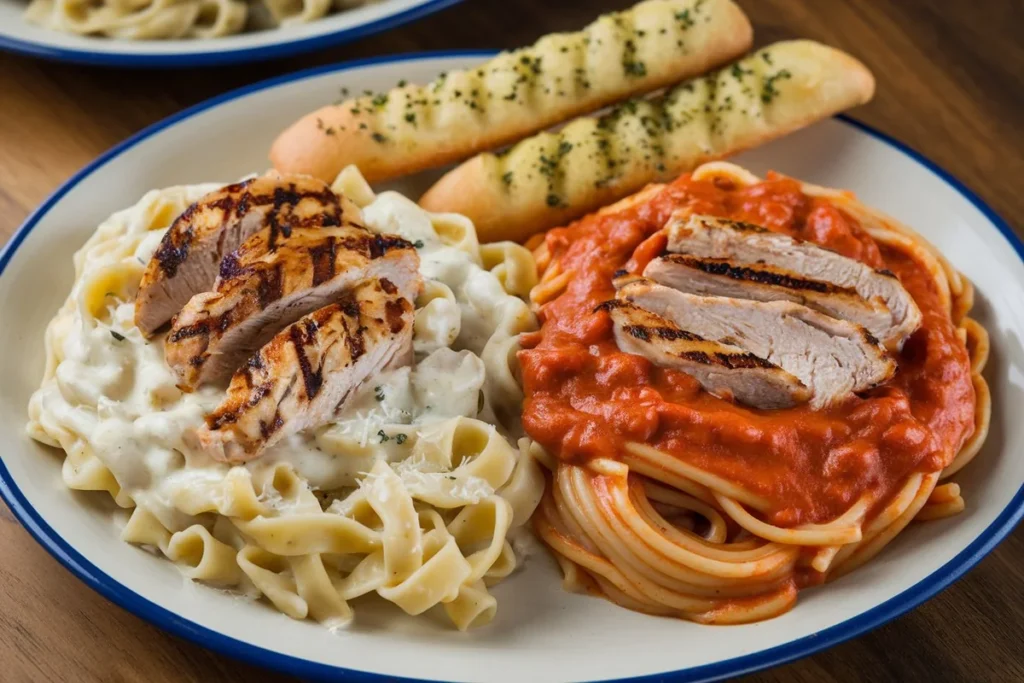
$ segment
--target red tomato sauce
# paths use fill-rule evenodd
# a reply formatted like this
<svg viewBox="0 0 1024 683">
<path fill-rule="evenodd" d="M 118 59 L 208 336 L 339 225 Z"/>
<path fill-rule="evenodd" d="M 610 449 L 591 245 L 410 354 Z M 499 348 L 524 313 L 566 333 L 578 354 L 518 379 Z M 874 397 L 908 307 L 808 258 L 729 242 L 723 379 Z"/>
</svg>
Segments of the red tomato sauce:
<svg viewBox="0 0 1024 683">
<path fill-rule="evenodd" d="M 524 425 L 528 434 L 563 461 L 583 462 L 596 457 L 617 458 L 627 440 L 642 442 L 727 479 L 771 502 L 765 521 L 782 526 L 827 522 L 843 513 L 864 494 L 871 496 L 873 512 L 881 509 L 913 473 L 938 471 L 948 464 L 974 429 L 974 394 L 967 350 L 959 339 L 928 270 L 906 254 L 876 243 L 853 219 L 826 199 L 805 195 L 795 180 L 771 174 L 760 184 L 739 189 L 727 181 L 696 181 L 685 175 L 646 202 L 612 214 L 590 216 L 545 235 L 553 261 L 574 272 L 565 292 L 540 309 L 541 329 L 524 339 L 524 349 L 519 353 L 525 390 Z M 620 352 L 614 342 L 609 314 L 593 309 L 614 296 L 613 275 L 622 268 L 637 273 L 665 247 L 658 232 L 675 209 L 685 206 L 702 213 L 752 222 L 826 247 L 875 267 L 893 270 L 917 302 L 923 314 L 923 323 L 897 356 L 899 368 L 892 382 L 818 412 L 803 406 L 782 410 L 757 410 L 709 395 L 684 372 L 660 368 L 642 357 Z"/>
</svg>

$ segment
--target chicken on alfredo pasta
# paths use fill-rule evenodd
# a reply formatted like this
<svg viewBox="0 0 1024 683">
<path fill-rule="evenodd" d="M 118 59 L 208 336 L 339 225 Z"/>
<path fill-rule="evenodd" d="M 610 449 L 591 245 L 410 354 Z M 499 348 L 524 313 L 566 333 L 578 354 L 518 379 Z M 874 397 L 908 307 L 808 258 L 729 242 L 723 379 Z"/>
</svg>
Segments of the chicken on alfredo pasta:
<svg viewBox="0 0 1024 683">
<path fill-rule="evenodd" d="M 31 0 L 25 14 L 29 21 L 49 29 L 81 35 L 93 35 L 125 40 L 178 39 L 210 39 L 243 32 L 311 22 L 334 12 L 370 4 L 373 0 L 85 0 Z"/>
<path fill-rule="evenodd" d="M 222 188 L 206 185 L 151 191 L 133 207 L 110 216 L 74 257 L 76 277 L 71 294 L 46 331 L 46 377 L 30 401 L 28 432 L 37 440 L 66 451 L 62 477 L 70 489 L 105 491 L 132 513 L 121 535 L 125 541 L 157 549 L 193 579 L 263 597 L 287 615 L 338 625 L 353 617 L 349 601 L 372 591 L 414 615 L 439 605 L 460 630 L 488 621 L 497 607 L 486 586 L 512 573 L 517 559 L 508 537 L 527 521 L 543 493 L 543 477 L 517 424 L 521 393 L 512 368 L 519 333 L 537 328 L 524 298 L 537 280 L 531 253 L 512 243 L 478 245 L 472 223 L 458 215 L 429 214 L 395 192 L 375 195 L 352 167 L 332 185 L 298 200 L 294 182 L 261 205 L 253 189 L 278 180 L 262 178 Z M 396 244 L 395 268 L 366 285 L 286 327 L 236 371 L 226 394 L 226 380 L 183 382 L 173 365 L 172 345 L 196 335 L 184 332 L 184 309 L 165 333 L 141 292 L 156 286 L 146 263 L 175 256 L 173 274 L 189 273 L 191 286 L 203 278 L 187 268 L 186 249 L 173 250 L 174 232 L 185 219 L 195 240 L 206 219 L 221 216 L 230 192 L 245 192 L 247 216 L 272 228 L 252 233 L 222 264 L 212 292 L 197 293 L 185 308 L 228 298 L 232 281 L 288 252 L 287 240 L 315 229 L 331 235 L 332 258 L 362 238 L 370 258 Z M 275 420 L 259 420 L 253 438 L 232 457 L 196 437 L 218 433 L 216 421 L 243 377 L 286 370 L 289 355 L 274 346 L 283 334 L 332 335 L 330 324 L 309 327 L 308 320 L 331 310 L 346 346 L 288 347 L 301 370 L 280 395 L 259 389 L 254 404 L 276 406 Z M 395 348 L 374 367 L 358 364 L 403 331 L 404 314 L 411 328 L 411 348 Z M 317 424 L 314 400 L 344 380 L 353 385 Z M 220 340 L 217 363 L 226 363 L 225 345 L 245 332 L 240 303 Z M 417 263 L 416 291 L 403 300 L 400 267 Z M 308 360 L 317 354 L 321 374 L 334 362 L 339 372 L 311 384 Z M 303 201 L 314 195 L 323 214 L 313 229 Z M 307 273 L 287 273 L 277 281 L 278 297 L 300 280 Z M 166 274 L 157 289 L 173 299 L 177 284 Z M 224 429 L 242 430 L 252 415 L 240 413 Z M 289 311 L 311 299 L 308 292 L 287 302 Z M 262 316 L 274 304 L 261 288 Z M 387 312 L 374 317 L 373 301 L 384 301 Z M 351 310 L 365 293 L 370 308 Z M 283 213 L 281 202 L 295 201 L 293 213 Z M 323 275 L 323 260 L 314 260 L 312 271 Z M 353 315 L 370 315 L 355 326 Z"/>
</svg>

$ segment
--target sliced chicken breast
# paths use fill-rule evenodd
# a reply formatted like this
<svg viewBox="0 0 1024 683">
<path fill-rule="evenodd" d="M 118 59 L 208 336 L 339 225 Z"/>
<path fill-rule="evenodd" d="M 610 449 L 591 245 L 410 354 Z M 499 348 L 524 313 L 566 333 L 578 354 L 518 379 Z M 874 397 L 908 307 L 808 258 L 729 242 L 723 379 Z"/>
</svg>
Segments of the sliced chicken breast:
<svg viewBox="0 0 1024 683">
<path fill-rule="evenodd" d="M 296 229 L 273 250 L 250 259 L 244 255 L 258 250 L 250 249 L 249 241 L 264 241 L 269 238 L 265 231 L 255 235 L 240 247 L 241 258 L 226 257 L 215 291 L 198 294 L 190 300 L 175 319 L 165 342 L 165 357 L 183 389 L 191 389 L 202 384 L 226 379 L 280 330 L 303 316 L 338 300 L 345 292 L 370 279 L 385 278 L 400 296 L 413 300 L 420 289 L 419 258 L 413 245 L 398 236 L 377 234 L 355 227 Z"/>
<path fill-rule="evenodd" d="M 868 301 L 879 299 L 890 309 L 890 323 L 874 333 L 888 348 L 900 348 L 904 340 L 920 326 L 921 315 L 916 303 L 894 274 L 883 270 L 875 270 L 864 264 L 813 244 L 754 225 L 700 214 L 676 214 L 667 224 L 668 250 L 702 258 L 727 259 L 739 265 L 755 264 L 784 269 L 798 276 L 853 290 Z"/>
<path fill-rule="evenodd" d="M 146 336 L 151 336 L 166 323 L 197 293 L 208 290 L 213 286 L 223 257 L 233 251 L 253 233 L 266 229 L 270 238 L 264 246 L 272 248 L 280 238 L 285 237 L 295 228 L 313 228 L 362 224 L 359 209 L 351 202 L 335 194 L 328 185 L 317 179 L 303 176 L 257 177 L 227 186 L 207 195 L 186 209 L 171 225 L 151 259 L 144 274 L 136 300 L 135 323 Z"/>
<path fill-rule="evenodd" d="M 385 368 L 411 359 L 413 308 L 411 301 L 400 294 L 395 284 L 383 278 L 367 282 L 341 297 L 339 301 L 310 313 L 284 329 L 254 355 L 233 376 L 225 399 L 196 432 L 195 439 L 201 449 L 219 461 L 238 463 L 256 459 L 269 447 L 284 437 L 328 423 L 361 384 Z"/>
<path fill-rule="evenodd" d="M 639 278 L 620 283 L 619 297 L 665 318 L 684 330 L 713 341 L 733 345 L 777 365 L 802 381 L 812 391 L 811 406 L 816 409 L 827 406 L 855 392 L 869 389 L 891 378 L 897 367 L 875 338 L 861 326 L 825 315 L 801 305 L 785 301 L 761 302 L 722 297 L 706 297 L 689 294 Z"/>
<path fill-rule="evenodd" d="M 828 282 L 806 278 L 783 268 L 758 264 L 742 265 L 728 259 L 710 259 L 681 254 L 669 254 L 650 262 L 644 271 L 644 276 L 659 283 L 691 294 L 733 297 L 758 301 L 771 301 L 780 300 L 798 303 L 831 316 L 851 321 L 863 326 L 876 337 L 887 334 L 892 328 L 892 314 L 880 298 L 865 299 L 852 289 L 838 286 Z"/>
<path fill-rule="evenodd" d="M 786 408 L 808 400 L 812 395 L 807 386 L 796 377 L 775 365 L 736 346 L 708 340 L 680 328 L 664 318 L 623 300 L 613 300 L 601 304 L 598 309 L 608 311 L 613 322 L 615 339 L 620 351 L 646 357 L 657 365 L 682 371 L 694 377 L 706 391 L 719 397 L 737 401 L 756 408 L 769 409 Z"/>
</svg>

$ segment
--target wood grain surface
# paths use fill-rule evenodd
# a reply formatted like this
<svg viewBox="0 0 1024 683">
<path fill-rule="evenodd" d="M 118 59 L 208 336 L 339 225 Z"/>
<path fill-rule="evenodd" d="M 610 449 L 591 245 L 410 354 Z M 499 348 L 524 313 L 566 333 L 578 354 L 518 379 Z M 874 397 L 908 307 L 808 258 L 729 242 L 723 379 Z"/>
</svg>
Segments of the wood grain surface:
<svg viewBox="0 0 1024 683">
<path fill-rule="evenodd" d="M 854 115 L 917 149 L 959 177 L 1017 229 L 1024 228 L 1024 46 L 1020 38 L 1024 11 L 1018 0 L 739 0 L 754 22 L 757 45 L 794 37 L 809 37 L 846 49 L 864 60 L 879 80 L 877 97 Z M 0 243 L 7 239 L 31 210 L 82 165 L 139 129 L 202 99 L 264 78 L 307 67 L 369 56 L 420 50 L 509 47 L 528 43 L 547 31 L 577 29 L 601 11 L 627 6 L 628 0 L 470 0 L 417 23 L 327 51 L 260 65 L 153 72 L 113 70 L 50 63 L 0 54 Z M 0 503 L 0 681 L 80 681 L 84 683 L 126 681 L 285 681 L 290 679 L 244 665 L 168 635 L 106 601 L 77 580 L 39 547 Z M 875 631 L 807 659 L 745 678 L 747 682 L 1024 681 L 1024 530 L 1019 529 L 961 581 L 916 610 Z"/>
</svg>

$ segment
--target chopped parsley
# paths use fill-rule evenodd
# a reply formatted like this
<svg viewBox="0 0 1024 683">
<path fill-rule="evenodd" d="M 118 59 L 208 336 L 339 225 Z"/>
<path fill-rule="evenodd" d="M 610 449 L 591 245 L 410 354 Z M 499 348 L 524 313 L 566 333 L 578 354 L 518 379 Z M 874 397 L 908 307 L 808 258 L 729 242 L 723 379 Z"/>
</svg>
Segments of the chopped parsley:
<svg viewBox="0 0 1024 683">
<path fill-rule="evenodd" d="M 394 437 L 398 445 L 401 445 L 405 443 L 408 437 L 408 435 L 404 433 L 399 433 Z"/>
<path fill-rule="evenodd" d="M 760 98 L 763 103 L 769 104 L 780 94 L 775 85 L 776 81 L 788 79 L 792 77 L 791 73 L 787 69 L 783 69 L 765 78 L 762 88 Z"/>
<path fill-rule="evenodd" d="M 643 62 L 633 61 L 624 61 L 623 64 L 624 72 L 628 75 L 638 77 L 643 77 L 647 74 L 645 65 Z"/>
<path fill-rule="evenodd" d="M 336 130 L 332 127 L 326 126 L 325 125 L 321 118 L 316 118 L 317 128 L 327 135 L 334 135 Z"/>
<path fill-rule="evenodd" d="M 111 329 L 110 333 L 115 340 L 121 342 L 119 341 L 123 341 L 127 338 L 125 336 L 121 334 L 116 331 Z"/>
<path fill-rule="evenodd" d="M 634 40 L 626 40 L 622 61 L 624 72 L 628 75 L 638 77 L 642 77 L 646 75 L 646 67 L 644 62 L 636 60 L 637 52 L 637 48 Z"/>
<path fill-rule="evenodd" d="M 414 248 L 418 249 L 422 249 L 425 245 L 424 241 L 421 239 L 417 239 L 413 244 Z"/>
<path fill-rule="evenodd" d="M 738 80 L 742 82 L 744 75 L 749 75 L 754 73 L 752 69 L 745 69 L 738 63 L 734 63 L 730 70 L 731 75 Z"/>
<path fill-rule="evenodd" d="M 384 400 L 385 396 L 384 391 L 382 386 L 374 386 L 374 397 L 376 401 L 380 402 Z"/>
<path fill-rule="evenodd" d="M 384 443 L 390 440 L 391 437 L 390 437 L 385 433 L 383 429 L 382 429 L 378 431 L 377 435 L 378 435 L 380 439 L 380 443 Z"/>
</svg>

